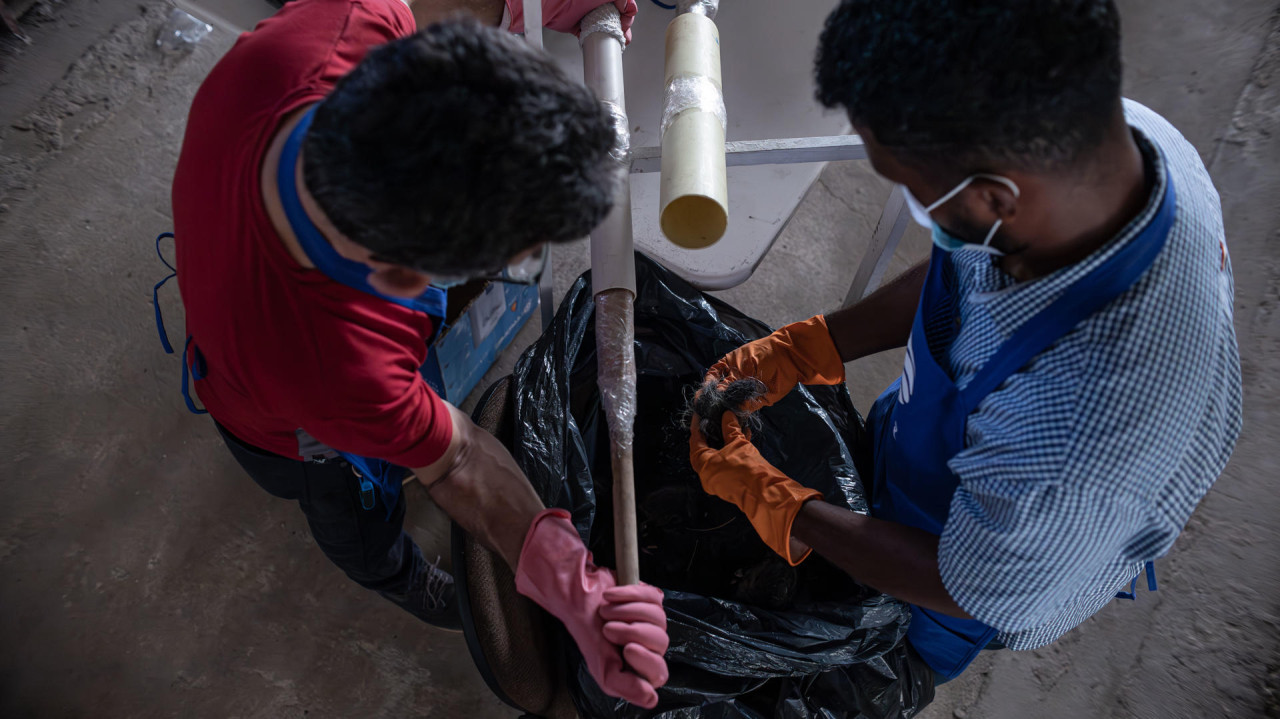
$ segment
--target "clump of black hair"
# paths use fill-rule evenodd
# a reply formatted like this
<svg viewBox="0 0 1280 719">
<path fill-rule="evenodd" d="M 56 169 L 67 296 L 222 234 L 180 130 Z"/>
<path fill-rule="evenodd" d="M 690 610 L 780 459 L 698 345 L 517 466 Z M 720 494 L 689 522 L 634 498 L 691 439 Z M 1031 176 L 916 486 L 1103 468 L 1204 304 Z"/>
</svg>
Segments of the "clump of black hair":
<svg viewBox="0 0 1280 719">
<path fill-rule="evenodd" d="M 759 429 L 761 422 L 755 412 L 744 411 L 744 407 L 754 406 L 755 402 L 763 398 L 768 389 L 761 380 L 754 378 L 741 379 L 726 383 L 714 377 L 706 379 L 690 402 L 690 410 L 699 417 L 699 428 L 710 447 L 717 449 L 723 447 L 722 419 L 725 412 L 732 412 L 742 427 L 748 431 Z"/>
<path fill-rule="evenodd" d="M 417 33 L 371 50 L 319 105 L 302 147 L 305 185 L 333 225 L 351 240 L 372 251 L 378 258 L 430 273 L 454 275 L 491 271 L 504 265 L 511 257 L 539 243 L 569 241 L 586 236 L 611 210 L 620 166 L 609 155 L 618 138 L 608 116 L 588 89 L 563 73 L 550 57 L 498 28 L 485 28 L 471 19 L 436 23 Z"/>
<path fill-rule="evenodd" d="M 1067 166 L 1100 145 L 1121 107 L 1120 18 L 1114 0 L 844 0 L 827 18 L 816 57 L 817 98 L 827 107 L 842 107 L 855 125 L 869 128 L 875 139 L 905 160 L 947 166 L 957 175 L 1010 167 L 1048 170 Z"/>
</svg>

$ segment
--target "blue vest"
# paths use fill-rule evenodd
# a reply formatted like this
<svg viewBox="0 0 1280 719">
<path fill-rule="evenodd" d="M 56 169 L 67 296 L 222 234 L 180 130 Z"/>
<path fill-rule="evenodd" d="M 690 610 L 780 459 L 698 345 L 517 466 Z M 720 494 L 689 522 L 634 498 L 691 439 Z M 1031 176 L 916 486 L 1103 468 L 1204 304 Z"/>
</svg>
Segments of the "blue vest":
<svg viewBox="0 0 1280 719">
<path fill-rule="evenodd" d="M 948 303 L 942 274 L 950 254 L 935 247 L 910 336 L 903 375 L 878 398 L 867 418 L 867 427 L 874 442 L 871 514 L 875 517 L 915 527 L 941 537 L 958 481 L 947 462 L 965 448 L 966 420 L 984 398 L 1045 349 L 1132 286 L 1149 267 L 1164 246 L 1174 219 L 1175 193 L 1170 180 L 1157 214 L 1145 230 L 1108 260 L 1072 285 L 1062 296 L 1023 325 L 999 347 L 963 390 L 958 388 L 946 368 L 931 352 L 924 330 L 932 322 L 951 322 L 952 316 L 941 316 L 955 303 Z M 960 619 L 914 605 L 907 639 L 943 682 L 958 676 L 995 637 L 997 630 L 974 619 Z"/>
</svg>

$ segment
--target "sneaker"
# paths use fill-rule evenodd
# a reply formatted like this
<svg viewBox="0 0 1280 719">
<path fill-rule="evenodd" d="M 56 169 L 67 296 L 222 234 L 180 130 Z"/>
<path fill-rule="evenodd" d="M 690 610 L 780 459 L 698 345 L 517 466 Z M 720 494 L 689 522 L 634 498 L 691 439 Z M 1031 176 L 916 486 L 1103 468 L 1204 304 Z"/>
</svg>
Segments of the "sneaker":
<svg viewBox="0 0 1280 719">
<path fill-rule="evenodd" d="M 405 560 L 411 563 L 408 581 L 400 586 L 405 588 L 401 591 L 378 591 L 380 595 L 426 623 L 445 630 L 461 631 L 461 622 L 453 576 L 439 567 L 440 559 L 438 555 L 434 562 L 427 563 L 418 547 L 410 542 L 406 542 L 406 549 L 411 549 L 411 555 Z"/>
<path fill-rule="evenodd" d="M 402 606 L 423 621 L 438 628 L 455 631 L 461 631 L 461 623 L 455 586 L 453 576 L 439 567 L 440 557 L 428 564 L 418 553 L 416 560 L 407 602 Z"/>
</svg>

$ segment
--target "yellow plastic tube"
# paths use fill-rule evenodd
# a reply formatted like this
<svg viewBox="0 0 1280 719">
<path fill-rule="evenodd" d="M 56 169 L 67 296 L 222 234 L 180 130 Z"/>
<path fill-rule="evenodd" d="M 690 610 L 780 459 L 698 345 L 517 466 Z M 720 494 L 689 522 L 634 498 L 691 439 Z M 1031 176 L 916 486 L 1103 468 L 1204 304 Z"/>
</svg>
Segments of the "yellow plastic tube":
<svg viewBox="0 0 1280 719">
<path fill-rule="evenodd" d="M 661 130 L 660 226 L 664 235 L 675 244 L 692 249 L 709 247 L 723 237 L 728 221 L 727 176 L 725 158 L 726 116 L 722 88 L 718 30 L 713 20 L 701 14 L 691 12 L 679 15 L 670 23 L 666 31 L 665 88 Z"/>
</svg>

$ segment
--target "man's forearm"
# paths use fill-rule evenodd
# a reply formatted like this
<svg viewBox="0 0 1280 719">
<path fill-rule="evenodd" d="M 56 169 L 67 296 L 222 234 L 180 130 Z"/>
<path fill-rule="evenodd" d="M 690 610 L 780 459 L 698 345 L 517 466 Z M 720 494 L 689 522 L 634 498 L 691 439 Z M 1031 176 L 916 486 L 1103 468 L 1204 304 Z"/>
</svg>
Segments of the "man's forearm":
<svg viewBox="0 0 1280 719">
<path fill-rule="evenodd" d="M 860 582 L 909 603 L 961 618 L 970 618 L 948 594 L 940 578 L 937 559 L 938 537 L 908 526 L 876 519 L 815 500 L 804 504 L 792 528 L 792 535 Z"/>
<path fill-rule="evenodd" d="M 869 296 L 850 307 L 826 315 L 827 326 L 844 362 L 850 362 L 879 352 L 904 346 L 907 342 L 928 268 L 926 261 L 913 267 Z"/>
<path fill-rule="evenodd" d="M 544 509 L 543 503 L 504 446 L 494 437 L 477 426 L 458 409 L 448 406 L 455 426 L 453 439 L 444 457 L 431 467 L 413 470 L 434 501 L 454 520 L 486 546 L 499 553 L 513 570 L 517 568 L 525 537 L 535 516 Z"/>
</svg>

